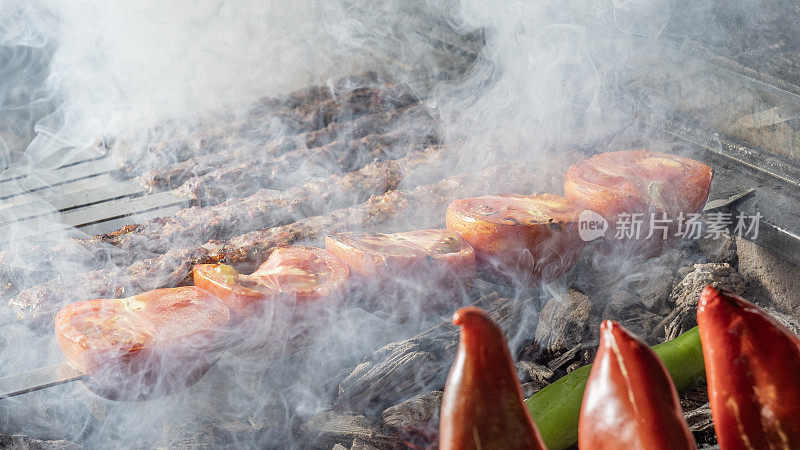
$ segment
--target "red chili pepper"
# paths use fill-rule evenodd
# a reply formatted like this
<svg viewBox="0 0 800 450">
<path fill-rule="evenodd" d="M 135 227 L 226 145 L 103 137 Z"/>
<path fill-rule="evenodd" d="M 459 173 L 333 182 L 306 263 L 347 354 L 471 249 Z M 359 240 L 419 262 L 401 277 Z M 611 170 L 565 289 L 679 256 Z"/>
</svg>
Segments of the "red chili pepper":
<svg viewBox="0 0 800 450">
<path fill-rule="evenodd" d="M 613 321 L 607 320 L 602 323 L 599 349 L 586 385 L 579 418 L 578 433 L 579 449 L 641 449 L 664 450 L 697 449 L 695 441 L 684 419 L 677 392 L 663 363 L 647 344 L 628 332 L 625 328 Z"/>
<path fill-rule="evenodd" d="M 724 449 L 800 449 L 800 346 L 800 339 L 757 306 L 731 293 L 708 286 L 701 292 L 697 316 L 707 375 L 709 397 L 715 429 L 720 447 Z"/>
<path fill-rule="evenodd" d="M 461 327 L 460 343 L 456 358 L 446 382 L 440 418 L 440 441 L 439 446 L 440 450 L 491 449 L 505 450 L 522 449 L 546 449 L 533 420 L 524 404 L 521 390 L 512 358 L 501 329 L 492 320 L 486 312 L 476 307 L 465 307 L 453 314 L 453 322 Z"/>
</svg>

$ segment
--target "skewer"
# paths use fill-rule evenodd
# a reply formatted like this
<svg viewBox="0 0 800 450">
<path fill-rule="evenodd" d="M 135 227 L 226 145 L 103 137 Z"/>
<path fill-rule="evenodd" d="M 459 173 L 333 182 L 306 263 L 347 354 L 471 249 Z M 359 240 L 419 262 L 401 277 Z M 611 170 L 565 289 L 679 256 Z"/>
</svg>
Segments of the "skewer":
<svg viewBox="0 0 800 450">
<path fill-rule="evenodd" d="M 67 362 L 62 363 L 36 369 L 29 371 L 0 378 L 0 400 L 11 397 L 47 388 L 80 380 L 86 378 L 85 374 L 72 368 Z"/>
</svg>

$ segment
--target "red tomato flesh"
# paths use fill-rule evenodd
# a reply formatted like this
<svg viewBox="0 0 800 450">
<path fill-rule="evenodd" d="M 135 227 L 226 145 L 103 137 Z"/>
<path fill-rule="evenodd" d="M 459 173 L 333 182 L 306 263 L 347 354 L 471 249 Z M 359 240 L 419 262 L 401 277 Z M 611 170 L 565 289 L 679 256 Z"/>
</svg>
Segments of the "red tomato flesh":
<svg viewBox="0 0 800 450">
<path fill-rule="evenodd" d="M 217 295 L 231 310 L 235 315 L 244 316 L 257 313 L 265 301 L 281 297 L 290 297 L 300 302 L 312 301 L 341 294 L 345 283 L 349 276 L 349 269 L 345 264 L 329 252 L 323 249 L 312 247 L 295 246 L 276 248 L 261 266 L 250 275 L 239 274 L 233 267 L 222 264 L 207 264 L 195 266 L 193 273 L 194 285 Z"/>
<path fill-rule="evenodd" d="M 457 200 L 448 206 L 446 217 L 447 229 L 460 234 L 472 245 L 481 268 L 492 274 L 505 280 L 524 285 L 532 285 L 555 280 L 567 272 L 579 260 L 584 244 L 577 233 L 577 212 L 573 205 L 562 197 L 550 194 L 532 195 L 513 195 L 493 195 Z"/>
<path fill-rule="evenodd" d="M 436 297 L 446 303 L 470 287 L 476 274 L 476 263 L 473 249 L 459 234 L 443 229 L 425 229 L 391 234 L 371 233 L 343 233 L 325 237 L 325 247 L 347 264 L 353 274 L 358 276 L 364 287 L 377 289 L 386 294 L 407 292 L 409 298 L 424 294 L 424 300 L 430 300 Z"/>
<path fill-rule="evenodd" d="M 166 394 L 191 383 L 204 373 L 218 358 L 222 349 L 219 339 L 229 320 L 229 310 L 218 298 L 207 292 L 193 286 L 150 291 L 125 299 L 99 299 L 76 302 L 62 308 L 56 316 L 55 329 L 58 344 L 70 364 L 77 369 L 91 376 L 95 387 L 112 395 L 130 398 L 145 397 L 156 391 L 160 394 Z"/>
<path fill-rule="evenodd" d="M 569 168 L 565 178 L 565 197 L 582 209 L 588 209 L 600 214 L 608 221 L 610 230 L 605 234 L 607 245 L 605 249 L 613 253 L 655 255 L 659 254 L 673 242 L 680 217 L 700 211 L 708 198 L 712 177 L 712 169 L 703 163 L 679 156 L 646 150 L 608 152 L 596 155 Z M 619 220 L 629 214 L 640 214 L 643 222 L 639 239 L 633 233 L 615 238 Z M 671 226 L 668 231 L 668 239 L 664 239 L 663 231 L 659 230 L 648 240 L 651 213 L 655 213 L 659 220 L 665 212 Z"/>
</svg>

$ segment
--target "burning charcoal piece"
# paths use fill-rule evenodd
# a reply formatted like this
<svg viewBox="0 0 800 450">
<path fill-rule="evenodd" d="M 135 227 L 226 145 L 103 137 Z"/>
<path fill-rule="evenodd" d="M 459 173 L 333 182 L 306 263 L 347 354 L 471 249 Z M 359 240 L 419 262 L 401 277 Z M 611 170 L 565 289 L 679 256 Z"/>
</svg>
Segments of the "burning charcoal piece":
<svg viewBox="0 0 800 450">
<path fill-rule="evenodd" d="M 349 450 L 381 450 L 381 447 L 377 446 L 363 440 L 363 439 L 355 438 Z"/>
<path fill-rule="evenodd" d="M 384 410 L 381 414 L 383 421 L 390 426 L 412 435 L 419 435 L 430 438 L 438 435 L 439 421 L 439 411 L 441 407 L 443 395 L 443 391 L 434 391 L 429 393 L 421 394 L 399 403 Z"/>
<path fill-rule="evenodd" d="M 0 448 L 5 448 L 15 450 L 33 449 L 38 450 L 79 450 L 85 448 L 77 443 L 64 440 L 42 440 L 22 435 L 12 435 L 0 433 Z"/>
<path fill-rule="evenodd" d="M 272 443 L 284 438 L 281 432 L 287 425 L 270 419 L 266 423 L 263 419 L 235 420 L 227 420 L 216 417 L 205 417 L 179 421 L 165 421 L 161 430 L 161 434 L 155 447 L 160 448 L 214 448 L 223 447 L 237 441 L 241 445 L 259 447 L 266 443 Z"/>
<path fill-rule="evenodd" d="M 515 364 L 517 369 L 518 377 L 523 385 L 523 388 L 534 391 L 524 397 L 527 398 L 535 392 L 543 388 L 552 381 L 555 374 L 553 370 L 548 367 L 529 361 L 517 361 Z"/>
<path fill-rule="evenodd" d="M 371 415 L 375 414 L 390 406 L 412 397 L 422 392 L 443 388 L 449 367 L 453 360 L 458 343 L 458 330 L 448 322 L 444 322 L 410 339 L 389 344 L 374 352 L 355 368 L 340 384 L 338 397 L 334 405 L 337 410 L 349 410 Z M 482 298 L 475 305 L 485 309 L 507 334 L 517 329 L 522 320 L 522 307 L 530 302 L 504 298 L 500 298 L 496 293 Z"/>
<path fill-rule="evenodd" d="M 555 297 L 549 300 L 540 313 L 538 324 L 535 333 L 535 340 L 545 354 L 556 355 L 564 352 L 580 343 L 583 338 L 588 334 L 591 303 L 587 295 L 570 288 L 566 294 L 559 298 Z"/>
<path fill-rule="evenodd" d="M 258 230 L 223 241 L 210 241 L 203 245 L 171 250 L 159 257 L 138 261 L 130 266 L 89 272 L 69 278 L 58 278 L 23 291 L 8 302 L 32 328 L 47 330 L 54 314 L 63 303 L 84 298 L 114 298 L 162 287 L 173 287 L 185 282 L 195 264 L 227 262 L 242 272 L 251 272 L 268 257 L 274 248 L 299 242 L 319 240 L 326 234 L 356 229 L 392 232 L 397 229 L 408 229 L 441 227 L 444 221 L 444 207 L 458 196 L 480 194 L 488 191 L 507 192 L 531 190 L 535 179 L 522 167 L 494 166 L 478 173 L 457 175 L 437 183 L 418 187 L 410 191 L 391 191 L 379 196 L 374 196 L 362 204 L 307 218 L 288 225 Z"/>
<path fill-rule="evenodd" d="M 730 266 L 736 267 L 738 260 L 736 240 L 735 236 L 725 236 L 718 238 L 704 237 L 695 241 L 696 244 L 704 254 L 708 262 L 728 263 Z"/>
<path fill-rule="evenodd" d="M 329 449 L 337 444 L 351 444 L 354 439 L 358 439 L 364 443 L 382 449 L 392 449 L 400 447 L 400 443 L 398 433 L 378 420 L 372 419 L 353 413 L 344 413 L 330 410 L 318 413 L 300 426 L 299 431 L 300 438 L 309 445 L 321 449 Z"/>
<path fill-rule="evenodd" d="M 692 267 L 683 270 L 691 270 L 673 290 L 669 299 L 669 303 L 674 309 L 656 326 L 653 334 L 662 340 L 670 340 L 697 325 L 696 313 L 700 294 L 705 287 L 710 284 L 716 287 L 725 288 L 739 295 L 743 294 L 746 287 L 745 280 L 736 270 L 726 263 L 708 263 L 704 264 L 696 264 Z"/>
<path fill-rule="evenodd" d="M 684 417 L 691 431 L 693 432 L 698 443 L 716 443 L 713 427 L 713 421 L 708 400 L 707 385 L 704 382 L 695 388 L 685 393 L 681 397 L 681 405 L 684 411 Z"/>
</svg>

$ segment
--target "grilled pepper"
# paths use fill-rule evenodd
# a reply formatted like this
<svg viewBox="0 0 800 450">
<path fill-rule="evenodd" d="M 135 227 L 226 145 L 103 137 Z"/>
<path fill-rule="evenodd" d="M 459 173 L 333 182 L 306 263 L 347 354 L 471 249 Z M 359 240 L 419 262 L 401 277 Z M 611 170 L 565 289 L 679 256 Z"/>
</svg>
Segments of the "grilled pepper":
<svg viewBox="0 0 800 450">
<path fill-rule="evenodd" d="M 575 370 L 544 388 L 525 401 L 531 412 L 545 443 L 550 450 L 563 450 L 577 443 L 579 414 L 585 386 L 592 366 L 588 365 Z M 701 346 L 697 326 L 670 341 L 654 346 L 653 350 L 663 362 L 679 392 L 684 392 L 696 386 L 705 376 Z"/>
<path fill-rule="evenodd" d="M 701 295 L 697 315 L 708 378 L 708 391 L 715 429 L 720 447 L 726 449 L 800 449 L 800 384 L 797 377 L 800 372 L 800 339 L 757 306 L 731 293 L 706 286 Z"/>
<path fill-rule="evenodd" d="M 511 355 L 501 329 L 491 319 L 486 312 L 476 307 L 464 307 L 453 315 L 453 322 L 461 328 L 459 348 L 445 387 L 440 419 L 440 439 L 439 448 L 443 450 L 486 449 L 510 450 L 515 449 L 545 449 L 541 437 L 532 418 L 526 409 Z"/>
<path fill-rule="evenodd" d="M 696 449 L 695 441 L 684 419 L 677 392 L 663 364 L 647 345 L 616 322 L 608 320 L 602 323 L 599 349 L 587 382 L 580 413 L 578 431 L 580 448 L 593 449 Z"/>
</svg>

